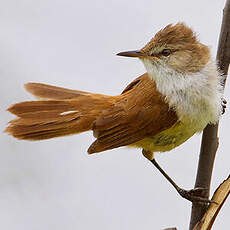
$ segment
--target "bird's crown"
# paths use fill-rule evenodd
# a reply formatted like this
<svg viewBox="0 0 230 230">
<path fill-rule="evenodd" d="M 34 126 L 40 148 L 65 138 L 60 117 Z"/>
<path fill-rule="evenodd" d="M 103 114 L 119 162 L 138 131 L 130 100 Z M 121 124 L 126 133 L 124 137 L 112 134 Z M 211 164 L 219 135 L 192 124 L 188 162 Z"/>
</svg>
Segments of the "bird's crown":
<svg viewBox="0 0 230 230">
<path fill-rule="evenodd" d="M 210 57 L 210 52 L 208 47 L 201 43 L 200 43 L 192 29 L 188 27 L 183 23 L 178 23 L 174 25 L 170 24 L 163 29 L 156 33 L 155 35 L 141 50 L 149 59 L 153 59 L 156 61 L 162 61 L 168 65 L 175 70 L 182 72 L 195 72 L 199 70 L 209 61 Z"/>
</svg>

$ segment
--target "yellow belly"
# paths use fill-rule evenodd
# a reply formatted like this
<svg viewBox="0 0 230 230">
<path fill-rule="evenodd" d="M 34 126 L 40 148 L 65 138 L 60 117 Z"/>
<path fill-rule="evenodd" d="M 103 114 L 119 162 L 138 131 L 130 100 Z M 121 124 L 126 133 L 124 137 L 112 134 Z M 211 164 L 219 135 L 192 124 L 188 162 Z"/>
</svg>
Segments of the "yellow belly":
<svg viewBox="0 0 230 230">
<path fill-rule="evenodd" d="M 183 143 L 197 132 L 201 131 L 200 129 L 198 130 L 195 124 L 186 124 L 179 122 L 173 126 L 169 129 L 165 130 L 154 136 L 148 137 L 135 143 L 130 145 L 130 147 L 138 147 L 153 152 L 161 152 L 168 151 L 182 144 Z"/>
</svg>

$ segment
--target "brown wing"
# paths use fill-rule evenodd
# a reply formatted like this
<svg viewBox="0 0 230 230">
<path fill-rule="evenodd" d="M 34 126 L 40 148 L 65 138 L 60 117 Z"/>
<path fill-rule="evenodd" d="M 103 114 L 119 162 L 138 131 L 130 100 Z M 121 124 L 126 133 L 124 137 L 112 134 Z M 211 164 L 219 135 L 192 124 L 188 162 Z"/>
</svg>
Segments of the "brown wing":
<svg viewBox="0 0 230 230">
<path fill-rule="evenodd" d="M 94 124 L 93 128 L 94 134 L 98 139 L 89 147 L 88 152 L 93 153 L 99 152 L 114 148 L 131 144 L 143 139 L 145 137 L 154 135 L 172 126 L 177 120 L 176 113 L 172 110 L 170 110 L 168 104 L 164 100 L 163 96 L 156 90 L 156 86 L 153 80 L 150 79 L 146 73 L 141 76 L 128 85 L 120 96 L 116 96 L 115 104 L 101 114 Z"/>
</svg>

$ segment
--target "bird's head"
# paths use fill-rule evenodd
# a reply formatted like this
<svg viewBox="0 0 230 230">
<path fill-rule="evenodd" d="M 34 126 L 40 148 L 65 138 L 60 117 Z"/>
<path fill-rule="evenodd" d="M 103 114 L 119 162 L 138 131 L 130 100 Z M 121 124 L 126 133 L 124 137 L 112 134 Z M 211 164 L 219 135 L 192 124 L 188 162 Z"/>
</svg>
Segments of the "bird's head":
<svg viewBox="0 0 230 230">
<path fill-rule="evenodd" d="M 178 23 L 175 25 L 170 24 L 163 29 L 156 33 L 154 37 L 140 50 L 123 52 L 116 54 L 120 56 L 135 57 L 139 57 L 147 68 L 156 67 L 160 68 L 161 67 L 165 68 L 166 67 L 183 74 L 187 74 L 197 72 L 201 70 L 207 63 L 210 59 L 210 51 L 208 47 L 198 41 L 193 31 L 183 23 Z"/>
</svg>

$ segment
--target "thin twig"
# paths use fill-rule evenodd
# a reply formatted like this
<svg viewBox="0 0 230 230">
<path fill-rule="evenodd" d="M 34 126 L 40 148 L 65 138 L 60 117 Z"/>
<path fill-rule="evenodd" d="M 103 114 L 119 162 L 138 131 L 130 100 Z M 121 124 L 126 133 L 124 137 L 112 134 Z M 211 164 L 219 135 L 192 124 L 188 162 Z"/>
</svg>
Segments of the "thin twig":
<svg viewBox="0 0 230 230">
<path fill-rule="evenodd" d="M 202 139 L 199 161 L 196 178 L 195 187 L 200 187 L 207 188 L 207 192 L 205 198 L 209 198 L 210 186 L 211 180 L 213 167 L 216 153 L 218 146 L 218 124 L 216 125 L 209 125 L 204 129 Z M 217 54 L 217 59 L 221 72 L 224 74 L 223 79 L 225 85 L 230 59 L 230 4 L 230 0 L 226 0 L 225 7 L 223 13 L 223 17 L 220 35 Z M 202 217 L 207 209 L 207 205 L 198 203 L 193 203 L 192 208 L 190 223 L 190 230 L 192 230 L 195 225 Z"/>
</svg>

